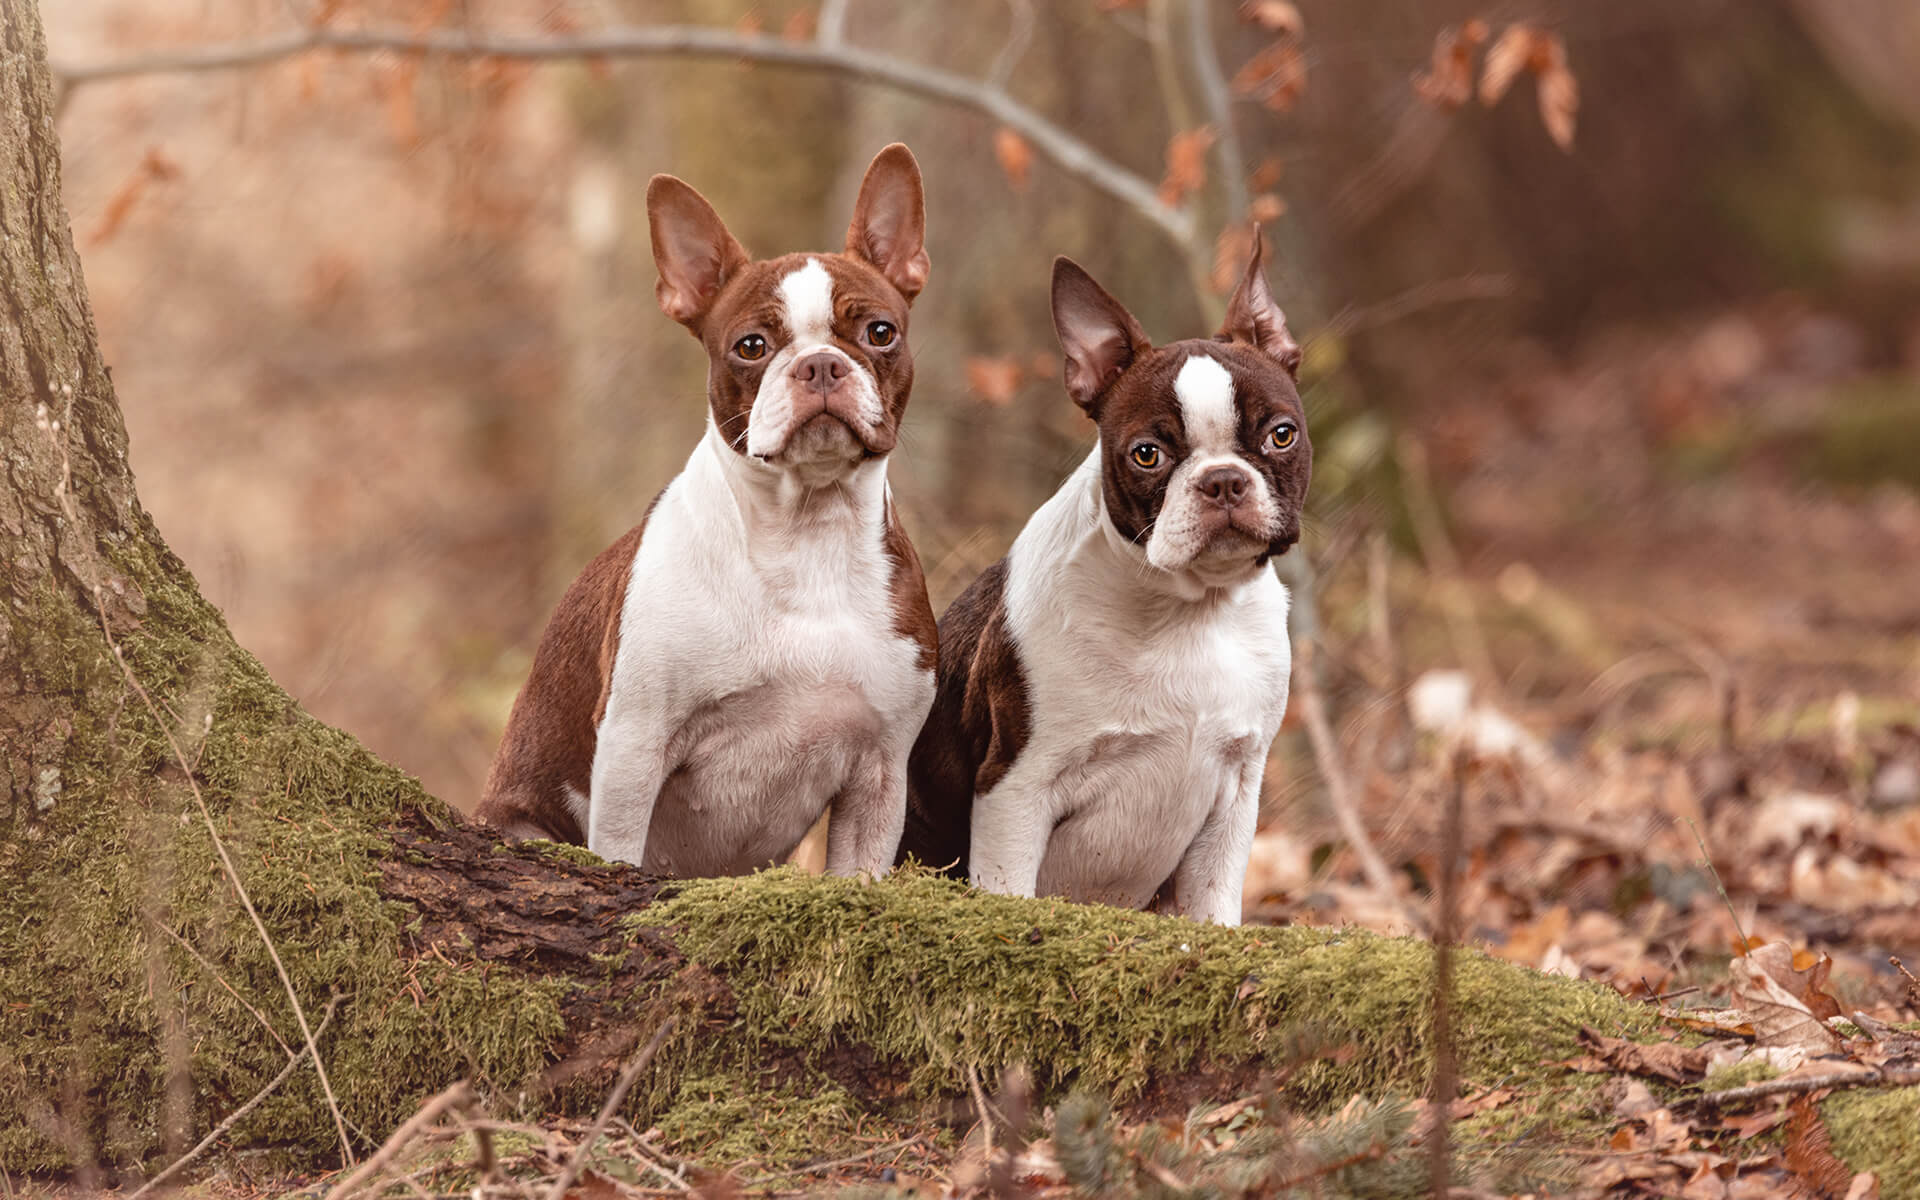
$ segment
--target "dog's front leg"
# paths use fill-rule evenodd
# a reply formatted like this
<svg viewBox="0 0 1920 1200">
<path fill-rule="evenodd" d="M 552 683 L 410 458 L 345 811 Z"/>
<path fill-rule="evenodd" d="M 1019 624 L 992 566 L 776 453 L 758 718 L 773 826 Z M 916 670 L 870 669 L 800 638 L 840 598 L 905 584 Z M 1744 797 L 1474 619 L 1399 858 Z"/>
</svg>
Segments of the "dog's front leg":
<svg viewBox="0 0 1920 1200">
<path fill-rule="evenodd" d="M 1036 892 L 1038 875 L 1053 825 L 1050 797 L 1021 785 L 1018 765 L 987 795 L 976 797 L 972 812 L 968 872 L 971 883 L 989 892 L 1032 897 Z"/>
<path fill-rule="evenodd" d="M 1236 787 L 1210 813 L 1174 872 L 1174 898 L 1176 911 L 1195 920 L 1235 927 L 1241 923 L 1245 876 L 1258 817 L 1260 784 L 1264 771 L 1264 759 L 1255 756 L 1242 767 Z"/>
<path fill-rule="evenodd" d="M 666 776 L 667 726 L 656 714 L 632 713 L 616 718 L 610 713 L 599 729 L 591 772 L 588 823 L 588 848 L 603 858 L 642 865 L 654 807 Z"/>
<path fill-rule="evenodd" d="M 891 866 L 905 826 L 907 753 L 890 750 L 861 761 L 848 781 L 830 803 L 826 867 L 829 874 L 847 876 L 864 873 L 875 878 L 885 875 Z"/>
</svg>

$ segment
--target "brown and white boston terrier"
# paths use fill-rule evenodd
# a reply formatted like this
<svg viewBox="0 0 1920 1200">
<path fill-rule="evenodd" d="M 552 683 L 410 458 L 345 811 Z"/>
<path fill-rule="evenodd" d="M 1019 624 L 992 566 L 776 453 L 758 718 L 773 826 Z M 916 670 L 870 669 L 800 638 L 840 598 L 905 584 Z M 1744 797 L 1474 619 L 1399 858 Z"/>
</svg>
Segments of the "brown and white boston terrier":
<svg viewBox="0 0 1920 1200">
<path fill-rule="evenodd" d="M 928 274 L 921 175 L 911 152 L 894 143 L 872 160 L 856 202 L 844 253 L 795 254 L 753 262 L 705 199 L 680 179 L 656 175 L 646 193 L 661 308 L 701 340 L 709 356 L 707 433 L 642 521 L 587 567 L 558 604 L 514 707 L 476 816 L 512 835 L 584 843 L 596 853 L 677 877 L 744 873 L 787 857 L 822 813 L 830 810 L 827 867 L 836 874 L 887 871 L 904 822 L 907 756 L 932 702 L 937 641 L 921 568 L 891 499 L 886 471 L 914 376 L 907 315 Z"/>
<path fill-rule="evenodd" d="M 1171 909 L 1197 919 L 1237 925 L 1266 756 L 1283 718 L 1289 685 L 1288 593 L 1266 564 L 1297 542 L 1312 460 L 1296 378 L 1301 355 L 1263 278 L 1257 235 L 1255 252 L 1218 336 L 1154 347 L 1130 313 L 1071 260 L 1055 260 L 1051 296 L 1068 392 L 1099 426 L 1097 448 L 1022 530 L 1007 556 L 988 570 L 948 609 L 939 626 L 942 649 L 935 707 L 910 759 L 910 815 L 901 854 L 938 867 L 962 862 L 973 883 L 989 891 L 1142 907 L 1170 892 Z"/>
</svg>

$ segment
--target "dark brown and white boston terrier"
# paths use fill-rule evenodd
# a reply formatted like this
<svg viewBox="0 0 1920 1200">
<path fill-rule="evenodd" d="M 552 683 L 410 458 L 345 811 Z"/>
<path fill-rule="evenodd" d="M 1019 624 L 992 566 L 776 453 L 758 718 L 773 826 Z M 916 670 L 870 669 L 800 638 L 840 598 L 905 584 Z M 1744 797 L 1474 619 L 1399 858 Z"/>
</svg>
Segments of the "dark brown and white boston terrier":
<svg viewBox="0 0 1920 1200">
<path fill-rule="evenodd" d="M 1099 426 L 1098 447 L 1021 531 L 1007 556 L 984 573 L 944 614 L 937 701 L 910 759 L 910 813 L 901 852 L 933 866 L 961 863 L 975 884 L 989 891 L 1142 907 L 1169 889 L 1172 909 L 1197 919 L 1237 925 L 1266 756 L 1284 715 L 1289 683 L 1288 593 L 1266 564 L 1297 542 L 1312 456 L 1295 379 L 1301 355 L 1262 275 L 1257 236 L 1254 254 L 1217 338 L 1154 347 L 1130 313 L 1070 259 L 1055 260 L 1051 297 L 1069 394 Z"/>
<path fill-rule="evenodd" d="M 679 179 L 656 175 L 646 193 L 661 308 L 700 339 L 709 357 L 709 425 L 682 471 L 658 496 L 645 519 L 586 568 L 552 615 L 490 771 L 477 817 L 513 835 L 568 841 L 673 877 L 744 873 L 787 857 L 822 813 L 830 810 L 827 865 L 833 873 L 884 872 L 891 865 L 904 818 L 907 757 L 934 696 L 935 630 L 920 565 L 891 501 L 886 468 L 913 381 L 907 311 L 928 277 L 921 175 L 907 147 L 895 143 L 872 160 L 857 200 L 844 251 L 752 261 L 704 198 Z"/>
</svg>

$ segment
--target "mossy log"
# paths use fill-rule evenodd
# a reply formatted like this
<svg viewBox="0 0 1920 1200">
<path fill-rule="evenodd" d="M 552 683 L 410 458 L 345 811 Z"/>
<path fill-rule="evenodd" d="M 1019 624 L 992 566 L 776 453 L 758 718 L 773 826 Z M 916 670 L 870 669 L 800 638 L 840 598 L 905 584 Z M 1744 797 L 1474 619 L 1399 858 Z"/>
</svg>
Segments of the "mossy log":
<svg viewBox="0 0 1920 1200">
<path fill-rule="evenodd" d="M 959 1092 L 966 1075 L 1024 1061 L 1045 1093 L 1091 1085 L 1136 1108 L 1171 1110 L 1244 1092 L 1287 1063 L 1289 1098 L 1303 1107 L 1424 1086 L 1432 953 L 1424 944 L 1344 931 L 1213 928 L 1146 914 L 980 895 L 928 874 L 864 883 L 775 871 L 747 879 L 666 884 L 566 847 L 497 844 L 349 738 L 305 715 L 236 642 L 137 504 L 124 428 L 99 351 L 63 206 L 43 36 L 32 0 L 0 3 L 0 454 L 10 485 L 0 491 L 5 604 L 0 604 L 0 778 L 7 796 L 0 854 L 0 1165 L 10 1172 L 141 1172 L 175 1154 L 262 1089 L 304 1041 L 291 997 L 313 1018 L 332 1008 L 318 1045 L 356 1153 L 377 1142 L 422 1100 L 458 1077 L 476 1081 L 499 1111 L 590 1112 L 631 1050 L 672 1011 L 681 1020 L 631 1101 L 637 1115 L 689 1122 L 780 1094 L 861 1111 L 923 1112 Z M 1462 954 L 1453 1013 L 1466 1084 L 1537 1082 L 1542 1114 L 1592 1118 L 1593 1083 L 1544 1065 L 1572 1053 L 1582 1024 L 1629 1035 L 1651 1031 L 1649 1013 L 1602 990 Z M 318 1074 L 303 1068 L 226 1135 L 226 1153 L 267 1147 L 309 1164 L 341 1155 Z M 1862 1145 L 1883 1145 L 1884 1117 L 1865 1124 Z M 1339 1055 L 1299 1054 L 1308 1033 Z"/>
</svg>

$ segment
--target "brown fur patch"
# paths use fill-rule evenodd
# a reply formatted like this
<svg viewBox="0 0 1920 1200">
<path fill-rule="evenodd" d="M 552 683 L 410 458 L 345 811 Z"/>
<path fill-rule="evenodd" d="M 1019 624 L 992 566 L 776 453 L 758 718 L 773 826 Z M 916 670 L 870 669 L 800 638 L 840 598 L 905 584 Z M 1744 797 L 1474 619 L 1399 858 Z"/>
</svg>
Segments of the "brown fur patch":
<svg viewBox="0 0 1920 1200">
<path fill-rule="evenodd" d="M 896 864 L 911 856 L 927 866 L 952 867 L 953 874 L 964 874 L 970 849 L 970 824 L 973 799 L 999 782 L 1025 745 L 1031 730 L 1026 683 L 1016 648 L 1007 629 L 1004 593 L 1008 563 L 1004 558 L 983 572 L 946 612 L 938 626 L 940 649 L 935 703 L 910 757 L 907 821 Z"/>
<path fill-rule="evenodd" d="M 937 627 L 926 590 L 923 571 L 916 552 L 902 525 L 896 508 L 889 497 L 887 507 L 887 525 L 882 546 L 894 567 L 891 585 L 894 630 L 902 637 L 919 644 L 918 666 L 924 670 L 937 670 L 939 642 Z"/>
<path fill-rule="evenodd" d="M 490 768 L 474 818 L 517 837 L 540 836 L 559 842 L 586 844 L 585 832 L 564 798 L 566 785 L 588 795 L 598 726 L 604 713 L 618 646 L 618 631 L 632 564 L 646 525 L 646 518 L 593 560 L 563 595 L 541 638 L 529 677 L 516 698 L 503 739 Z"/>
</svg>

